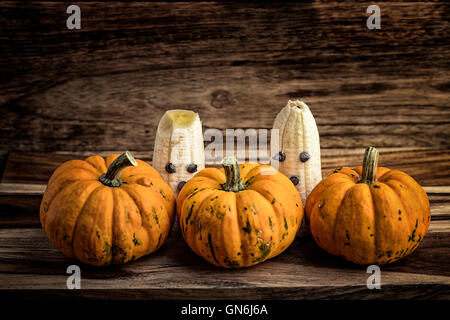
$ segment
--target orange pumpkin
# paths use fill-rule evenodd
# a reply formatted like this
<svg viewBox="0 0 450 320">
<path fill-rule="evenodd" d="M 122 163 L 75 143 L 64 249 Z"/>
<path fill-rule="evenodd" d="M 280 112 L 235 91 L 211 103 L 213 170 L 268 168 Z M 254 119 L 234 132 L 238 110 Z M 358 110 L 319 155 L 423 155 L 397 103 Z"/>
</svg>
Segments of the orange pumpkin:
<svg viewBox="0 0 450 320">
<path fill-rule="evenodd" d="M 104 160 L 101 156 L 91 156 L 84 160 L 71 160 L 58 167 L 49 180 L 40 208 L 40 219 L 42 227 L 53 245 L 67 256 L 88 264 L 100 266 L 104 265 L 125 263 L 151 253 L 159 248 L 165 241 L 175 217 L 175 198 L 171 189 L 162 179 L 158 172 L 144 161 L 134 159 L 129 152 L 119 155 L 111 155 Z"/>
<path fill-rule="evenodd" d="M 178 196 L 177 203 L 177 215 L 181 232 L 185 240 L 192 250 L 212 264 L 227 268 L 247 267 L 259 263 L 276 256 L 282 252 L 291 244 L 302 221 L 303 211 L 301 199 L 295 187 L 287 177 L 268 165 L 262 165 L 254 163 L 246 163 L 239 166 L 235 158 L 224 158 L 223 169 L 207 168 L 202 170 L 198 173 L 185 184 Z"/>
<path fill-rule="evenodd" d="M 305 206 L 305 215 L 310 224 L 311 233 L 319 246 L 328 252 L 358 264 L 384 264 L 393 262 L 408 255 L 415 250 L 426 234 L 430 223 L 430 209 L 428 197 L 423 189 L 412 177 L 401 171 L 381 167 L 377 169 L 378 151 L 372 147 L 367 147 L 365 155 L 363 165 L 354 169 L 348 168 L 337 169 L 330 175 L 321 181 L 313 190 L 307 199 Z"/>
</svg>

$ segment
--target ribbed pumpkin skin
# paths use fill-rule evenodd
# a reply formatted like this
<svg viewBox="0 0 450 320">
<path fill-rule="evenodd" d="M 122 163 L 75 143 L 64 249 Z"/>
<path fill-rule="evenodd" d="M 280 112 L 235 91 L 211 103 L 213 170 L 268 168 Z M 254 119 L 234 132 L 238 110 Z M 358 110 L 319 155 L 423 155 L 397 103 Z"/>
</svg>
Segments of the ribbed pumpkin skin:
<svg viewBox="0 0 450 320">
<path fill-rule="evenodd" d="M 391 170 L 387 168 L 379 167 L 376 174 L 378 180 L 370 185 L 357 182 L 361 180 L 362 166 L 353 169 L 349 168 L 337 169 L 317 185 L 308 198 L 305 205 L 305 216 L 309 221 L 312 235 L 319 246 L 328 252 L 358 264 L 384 264 L 391 263 L 408 255 L 415 250 L 427 232 L 430 222 L 430 209 L 428 197 L 423 189 L 412 177 L 398 170 Z"/>
<path fill-rule="evenodd" d="M 303 215 L 303 209 L 300 196 L 291 181 L 285 176 L 270 166 L 251 163 L 240 164 L 242 180 L 246 185 L 246 189 L 238 192 L 230 192 L 222 189 L 221 184 L 225 183 L 226 179 L 223 169 L 205 168 L 188 181 L 179 194 L 177 201 L 177 215 L 181 232 L 185 240 L 192 250 L 212 264 L 227 268 L 247 267 L 259 263 L 276 256 L 285 250 L 293 241 L 302 221 Z M 276 172 L 272 175 L 261 175 L 261 170 L 269 170 Z"/>
<path fill-rule="evenodd" d="M 159 248 L 165 241 L 175 217 L 175 198 L 171 189 L 162 179 L 158 172 L 144 161 L 136 160 L 139 166 L 125 168 L 119 176 L 124 183 L 119 187 L 108 187 L 98 181 L 99 176 L 106 172 L 107 168 L 118 155 L 111 155 L 104 160 L 101 156 L 93 156 L 83 160 L 72 160 L 64 163 L 56 169 L 50 179 L 40 207 L 40 219 L 43 229 L 54 246 L 69 257 L 77 259 L 84 263 L 99 266 L 111 264 L 121 264 L 149 254 Z"/>
</svg>

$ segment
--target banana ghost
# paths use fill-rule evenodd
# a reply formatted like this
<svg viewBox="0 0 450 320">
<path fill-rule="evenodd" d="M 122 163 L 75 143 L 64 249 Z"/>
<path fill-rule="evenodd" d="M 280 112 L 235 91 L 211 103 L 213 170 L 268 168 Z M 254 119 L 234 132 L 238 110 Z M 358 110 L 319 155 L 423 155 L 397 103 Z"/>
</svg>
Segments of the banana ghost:
<svg viewBox="0 0 450 320">
<path fill-rule="evenodd" d="M 308 196 L 315 186 L 322 180 L 319 135 L 315 120 L 308 106 L 303 102 L 299 100 L 293 101 L 289 100 L 286 106 L 279 112 L 274 121 L 273 129 L 279 129 L 279 142 L 280 150 L 278 154 L 274 155 L 279 162 L 279 171 L 289 177 L 299 192 L 304 206 Z"/>
<path fill-rule="evenodd" d="M 176 195 L 185 183 L 197 172 L 201 170 L 205 167 L 204 149 L 202 127 L 199 115 L 195 112 L 187 110 L 180 110 L 176 109 L 167 111 L 160 120 L 157 130 L 154 148 L 152 165 L 160 173 L 163 178 L 170 186 Z"/>
</svg>

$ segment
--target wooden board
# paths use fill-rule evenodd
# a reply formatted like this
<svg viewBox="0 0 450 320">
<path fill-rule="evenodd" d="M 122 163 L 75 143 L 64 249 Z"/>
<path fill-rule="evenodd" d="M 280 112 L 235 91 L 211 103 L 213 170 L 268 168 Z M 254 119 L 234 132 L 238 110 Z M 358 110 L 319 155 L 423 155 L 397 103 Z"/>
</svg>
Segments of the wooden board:
<svg viewBox="0 0 450 320">
<path fill-rule="evenodd" d="M 3 150 L 27 152 L 131 150 L 149 152 L 153 149 L 156 126 L 165 110 L 176 108 L 191 109 L 199 112 L 204 128 L 270 128 L 277 113 L 290 99 L 301 98 L 310 106 L 318 124 L 323 148 L 366 147 L 369 143 L 379 147 L 421 147 L 448 148 L 450 135 L 448 99 L 450 78 L 448 71 L 449 41 L 447 20 L 449 7 L 445 1 L 400 3 L 392 1 L 377 1 L 382 11 L 382 30 L 369 30 L 366 26 L 368 3 L 354 2 L 221 3 L 215 2 L 189 3 L 138 3 L 81 2 L 82 30 L 68 30 L 65 25 L 67 2 L 26 3 L 10 1 L 0 4 L 0 21 L 5 35 L 0 43 L 0 65 L 3 76 L 0 82 L 0 145 Z"/>
<path fill-rule="evenodd" d="M 450 246 L 450 230 L 443 232 L 430 232 L 416 251 L 410 256 L 394 264 L 381 267 L 382 290 L 368 290 L 366 284 L 368 276 L 365 267 L 356 266 L 328 254 L 321 250 L 312 239 L 298 239 L 281 255 L 262 264 L 249 268 L 237 270 L 224 270 L 210 265 L 194 254 L 179 236 L 172 235 L 157 253 L 126 265 L 97 268 L 84 265 L 65 257 L 53 248 L 41 229 L 29 228 L 0 230 L 0 289 L 36 290 L 45 296 L 65 295 L 104 299 L 105 295 L 109 298 L 136 299 L 274 299 L 363 298 L 442 299 L 450 299 L 450 261 L 447 256 Z M 83 290 L 65 290 L 67 278 L 66 269 L 70 264 L 78 264 L 81 269 L 81 286 Z"/>
<path fill-rule="evenodd" d="M 191 251 L 182 238 L 177 229 L 173 229 L 167 241 L 159 251 L 129 264 L 102 268 L 87 266 L 66 257 L 53 248 L 40 226 L 38 216 L 41 195 L 45 187 L 42 180 L 51 173 L 58 162 L 72 157 L 82 158 L 84 154 L 13 154 L 6 166 L 5 176 L 0 186 L 0 295 L 8 296 L 35 297 L 38 292 L 40 298 L 53 299 L 66 297 L 132 299 L 230 299 L 408 299 L 450 299 L 450 186 L 424 186 L 430 198 L 432 217 L 431 226 L 423 242 L 413 254 L 395 263 L 381 267 L 382 290 L 368 290 L 366 284 L 368 275 L 365 267 L 357 266 L 328 254 L 319 248 L 311 237 L 298 237 L 286 251 L 277 257 L 262 264 L 249 268 L 237 270 L 224 270 L 210 265 Z M 72 264 L 80 265 L 82 276 L 81 285 L 83 290 L 66 291 L 67 267 Z M 340 156 L 341 150 L 328 150 L 335 161 L 351 160 L 358 152 L 350 150 Z M 440 175 L 431 170 L 427 182 Z M 442 160 L 437 160 L 431 164 L 439 167 Z M 402 159 L 401 150 L 397 156 L 391 159 Z M 14 184 L 14 177 L 22 182 Z M 36 176 L 32 169 L 41 173 Z"/>
<path fill-rule="evenodd" d="M 379 165 L 395 169 L 403 170 L 414 178 L 422 185 L 429 186 L 450 185 L 450 148 L 445 149 L 433 148 L 379 148 L 380 154 Z M 0 181 L 4 183 L 10 182 L 19 183 L 46 183 L 53 172 L 59 165 L 66 161 L 73 159 L 81 159 L 94 154 L 98 154 L 105 157 L 110 154 L 123 152 L 126 150 L 118 150 L 114 151 L 71 153 L 24 153 L 10 152 L 4 174 Z M 345 166 L 353 167 L 361 165 L 364 152 L 364 148 L 351 148 L 337 149 L 321 148 L 322 175 L 325 176 L 331 173 L 334 169 Z M 151 163 L 152 154 L 152 150 L 142 152 L 142 151 L 129 150 L 133 153 L 134 157 Z M 210 166 L 218 166 L 218 164 L 212 163 L 206 163 Z"/>
</svg>

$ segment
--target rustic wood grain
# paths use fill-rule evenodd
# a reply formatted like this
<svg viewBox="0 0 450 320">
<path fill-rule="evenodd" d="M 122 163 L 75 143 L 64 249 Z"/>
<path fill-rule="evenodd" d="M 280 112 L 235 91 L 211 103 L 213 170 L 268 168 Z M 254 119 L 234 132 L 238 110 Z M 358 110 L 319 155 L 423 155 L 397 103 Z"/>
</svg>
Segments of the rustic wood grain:
<svg viewBox="0 0 450 320">
<path fill-rule="evenodd" d="M 259 305 L 266 300 L 292 300 L 293 304 L 300 300 L 309 300 L 302 303 L 309 305 L 310 300 L 388 300 L 394 305 L 398 301 L 413 300 L 408 302 L 414 304 L 417 300 L 424 301 L 439 301 L 443 303 L 450 298 L 450 292 L 448 284 L 430 283 L 415 283 L 417 284 L 393 285 L 388 284 L 382 287 L 382 290 L 368 290 L 365 285 L 356 285 L 333 287 L 325 285 L 314 285 L 310 286 L 278 288 L 273 289 L 249 287 L 227 288 L 218 287 L 210 288 L 193 288 L 185 289 L 181 288 L 111 289 L 86 289 L 78 290 L 56 289 L 42 289 L 0 290 L 0 297 L 4 301 L 12 300 L 29 301 L 37 301 L 41 304 L 51 301 L 54 309 L 55 302 L 72 302 L 81 300 L 85 302 L 90 301 L 98 304 L 99 301 L 108 299 L 126 301 L 130 300 L 134 302 L 141 300 L 147 303 L 152 300 L 160 305 L 161 301 L 167 305 L 167 316 L 173 313 L 175 317 L 179 315 L 180 308 L 174 312 L 174 301 L 189 300 L 215 300 L 215 306 L 223 300 L 243 300 L 243 304 L 252 301 Z M 278 315 L 286 310 L 271 313 Z M 412 313 L 411 309 L 407 309 Z"/>
<path fill-rule="evenodd" d="M 184 108 L 198 111 L 205 128 L 270 128 L 276 114 L 290 98 L 301 98 L 309 104 L 316 118 L 321 136 L 322 148 L 366 147 L 369 143 L 380 147 L 427 147 L 448 148 L 450 135 L 448 99 L 450 78 L 448 58 L 450 51 L 448 31 L 449 10 L 446 2 L 402 2 L 378 1 L 382 11 L 382 30 L 367 30 L 366 25 L 368 3 L 353 2 L 223 3 L 126 3 L 84 2 L 80 4 L 82 12 L 82 30 L 67 30 L 65 24 L 67 2 L 25 3 L 10 1 L 0 4 L 0 21 L 2 26 L 0 67 L 2 74 L 0 81 L 0 144 L 2 149 L 10 151 L 98 151 L 127 149 L 145 152 L 152 150 L 157 122 L 166 109 Z"/>
<path fill-rule="evenodd" d="M 379 148 L 380 154 L 380 161 L 379 165 L 401 170 L 407 173 L 417 180 L 422 186 L 446 186 L 450 185 L 450 149 L 410 148 Z M 127 149 L 113 151 L 74 153 L 33 153 L 27 152 L 23 153 L 11 152 L 9 156 L 6 164 L 4 173 L 0 181 L 3 183 L 46 183 L 55 169 L 64 162 L 73 159 L 83 159 L 88 156 L 95 154 L 106 156 L 113 153 L 121 153 Z M 331 149 L 321 148 L 321 154 L 322 172 L 323 176 L 330 174 L 333 170 L 339 167 L 346 166 L 352 167 L 361 165 L 364 152 L 364 148 Z M 130 150 L 135 157 L 151 163 L 152 151 L 142 152 Z M 206 165 L 218 167 L 217 164 L 212 163 Z"/>
<path fill-rule="evenodd" d="M 47 185 L 41 184 L 36 184 L 4 183 L 0 183 L 0 196 L 42 196 L 45 190 Z"/>
<path fill-rule="evenodd" d="M 32 290 L 66 290 L 66 269 L 71 263 L 80 265 L 82 274 L 81 287 L 87 290 L 72 294 L 83 296 L 101 298 L 99 292 L 109 292 L 107 297 L 185 299 L 187 294 L 191 298 L 221 299 L 226 298 L 276 299 L 353 298 L 385 298 L 393 296 L 397 298 L 449 298 L 450 288 L 450 260 L 446 258 L 450 249 L 449 233 L 429 233 L 415 252 L 409 256 L 393 264 L 381 267 L 383 289 L 376 293 L 366 287 L 367 276 L 366 268 L 354 265 L 324 252 L 310 239 L 298 239 L 280 256 L 254 267 L 237 270 L 223 270 L 210 265 L 191 251 L 181 238 L 172 235 L 160 250 L 154 254 L 125 265 L 100 268 L 83 265 L 64 256 L 52 247 L 42 229 L 0 229 L 0 289 Z M 404 292 L 399 292 L 399 288 L 403 288 Z"/>
</svg>

